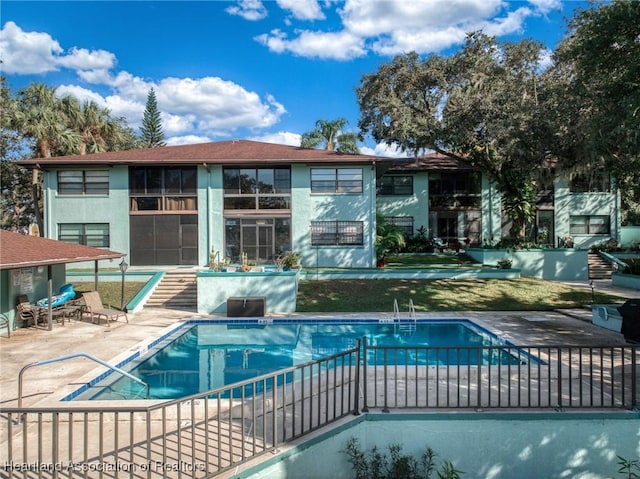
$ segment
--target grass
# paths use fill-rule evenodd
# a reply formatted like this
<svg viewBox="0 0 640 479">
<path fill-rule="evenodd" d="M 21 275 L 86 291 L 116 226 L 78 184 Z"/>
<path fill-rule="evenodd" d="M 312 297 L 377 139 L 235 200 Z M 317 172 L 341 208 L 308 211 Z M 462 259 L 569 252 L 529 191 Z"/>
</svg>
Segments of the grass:
<svg viewBox="0 0 640 479">
<path fill-rule="evenodd" d="M 121 282 L 114 282 L 100 281 L 98 284 L 98 291 L 105 307 L 109 307 L 119 309 L 121 304 L 122 286 Z M 125 305 L 145 286 L 146 282 L 125 282 Z M 74 290 L 78 292 L 89 291 L 94 291 L 94 282 L 74 282 Z"/>
<path fill-rule="evenodd" d="M 393 312 L 393 303 L 396 298 L 402 311 L 406 311 L 410 298 L 414 303 L 416 311 L 524 311 L 531 310 L 544 311 L 566 308 L 578 308 L 595 303 L 602 304 L 620 302 L 619 298 L 595 291 L 594 299 L 589 289 L 577 288 L 561 283 L 527 277 L 518 279 L 496 279 L 482 280 L 476 279 L 402 280 L 363 280 L 357 279 L 317 281 L 304 280 L 300 282 L 297 303 L 297 312 Z M 121 282 L 99 282 L 98 289 L 104 304 L 119 309 L 121 301 Z M 129 302 L 144 286 L 144 282 L 125 282 L 125 303 Z M 76 282 L 73 287 L 78 291 L 93 291 L 94 282 Z"/>
<path fill-rule="evenodd" d="M 297 312 L 376 312 L 393 311 L 394 298 L 398 301 L 401 310 L 406 310 L 410 299 L 414 302 L 416 311 L 460 311 L 479 310 L 514 311 L 535 310 L 539 311 L 566 308 L 577 308 L 594 303 L 608 303 L 619 301 L 619 298 L 596 292 L 593 299 L 590 290 L 572 287 L 564 284 L 531 278 L 505 279 L 495 279 L 483 280 L 472 279 L 408 280 L 356 280 L 300 281 L 297 305 Z"/>
</svg>

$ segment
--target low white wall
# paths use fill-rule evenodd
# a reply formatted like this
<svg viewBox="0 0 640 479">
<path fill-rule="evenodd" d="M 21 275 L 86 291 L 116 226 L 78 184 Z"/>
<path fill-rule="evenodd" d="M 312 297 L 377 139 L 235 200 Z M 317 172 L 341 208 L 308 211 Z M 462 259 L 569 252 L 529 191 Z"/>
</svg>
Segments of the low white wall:
<svg viewBox="0 0 640 479">
<path fill-rule="evenodd" d="M 640 276 L 620 273 L 612 273 L 612 285 L 615 286 L 630 288 L 635 289 L 640 289 Z"/>
<path fill-rule="evenodd" d="M 197 309 L 198 313 L 226 313 L 227 309 L 226 304 L 227 299 L 231 297 L 265 297 L 265 313 L 295 312 L 296 308 L 298 277 L 297 272 L 223 272 L 203 271 L 197 273 L 197 286 L 198 292 Z"/>
<path fill-rule="evenodd" d="M 523 275 L 552 280 L 563 280 L 567 281 L 588 279 L 588 250 L 572 249 L 543 249 L 521 250 L 491 249 L 482 249 L 470 248 L 465 252 L 475 260 L 485 265 L 496 265 L 498 261 L 507 258 L 512 260 L 512 267 L 520 270 Z"/>
<path fill-rule="evenodd" d="M 246 471 L 234 474 L 233 478 L 264 479 L 279 479 L 303 477 L 307 479 L 355 478 L 348 456 L 343 452 L 350 438 L 357 438 L 362 449 L 369 452 L 374 445 L 387 454 L 389 445 L 398 444 L 402 446 L 402 452 L 419 459 L 428 446 L 436 452 L 438 466 L 449 460 L 457 469 L 466 472 L 462 477 L 478 479 L 559 479 L 578 478 L 601 479 L 617 477 L 618 455 L 631 460 L 638 458 L 640 443 L 638 414 L 630 412 L 610 413 L 563 413 L 519 413 L 369 414 L 359 417 L 348 424 L 274 457 L 264 455 L 262 464 Z"/>
<path fill-rule="evenodd" d="M 623 245 L 628 246 L 636 243 L 640 243 L 640 226 L 621 226 L 620 243 Z"/>
</svg>

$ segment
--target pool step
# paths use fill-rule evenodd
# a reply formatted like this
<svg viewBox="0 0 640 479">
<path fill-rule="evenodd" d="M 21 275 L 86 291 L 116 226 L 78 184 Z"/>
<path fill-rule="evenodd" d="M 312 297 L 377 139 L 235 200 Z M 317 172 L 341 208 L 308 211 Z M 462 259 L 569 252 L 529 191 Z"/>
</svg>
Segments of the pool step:
<svg viewBox="0 0 640 479">
<path fill-rule="evenodd" d="M 160 308 L 177 309 L 189 311 L 196 311 L 197 307 L 197 285 L 195 273 L 175 272 L 167 272 L 156 287 L 151 296 L 145 304 L 145 307 L 150 308 L 156 307 Z"/>
</svg>

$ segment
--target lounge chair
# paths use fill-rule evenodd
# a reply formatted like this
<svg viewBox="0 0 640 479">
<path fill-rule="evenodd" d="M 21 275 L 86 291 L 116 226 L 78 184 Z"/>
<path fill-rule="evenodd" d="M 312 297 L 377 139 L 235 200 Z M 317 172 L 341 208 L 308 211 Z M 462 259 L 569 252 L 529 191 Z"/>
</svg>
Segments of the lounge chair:
<svg viewBox="0 0 640 479">
<path fill-rule="evenodd" d="M 37 326 L 39 322 L 44 321 L 43 309 L 30 303 L 27 295 L 18 295 L 16 302 L 16 312 L 19 319 L 22 320 L 24 327 L 28 327 L 32 321 L 34 326 Z"/>
<path fill-rule="evenodd" d="M 117 321 L 119 317 L 123 317 L 128 324 L 127 312 L 121 310 L 105 308 L 98 292 L 97 291 L 83 292 L 84 308 L 81 315 L 88 315 L 93 323 L 98 322 L 102 319 L 106 320 L 108 327 L 111 321 Z"/>
</svg>

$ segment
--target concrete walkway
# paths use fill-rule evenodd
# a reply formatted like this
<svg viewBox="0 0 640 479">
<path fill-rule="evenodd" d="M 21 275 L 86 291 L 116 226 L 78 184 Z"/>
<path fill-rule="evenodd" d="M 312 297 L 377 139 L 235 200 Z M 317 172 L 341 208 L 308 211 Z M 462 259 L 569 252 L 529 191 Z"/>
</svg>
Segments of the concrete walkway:
<svg viewBox="0 0 640 479">
<path fill-rule="evenodd" d="M 4 334 L 0 339 L 0 406 L 18 406 L 18 374 L 25 365 L 78 352 L 88 353 L 112 364 L 118 356 L 130 353 L 139 343 L 157 336 L 177 322 L 199 317 L 211 318 L 215 316 L 167 309 L 146 309 L 138 313 L 129 314 L 129 322 L 117 322 L 108 327 L 103 323 L 99 325 L 84 320 L 67 322 L 63 325 L 55 323 L 51 331 L 31 327 L 14 331 L 9 339 Z M 583 345 L 625 344 L 621 334 L 592 325 L 590 310 L 579 310 L 547 312 L 477 312 L 427 313 L 418 314 L 418 318 L 468 318 L 517 344 L 560 344 Z M 61 388 L 76 384 L 78 378 L 103 367 L 85 358 L 75 358 L 65 361 L 29 369 L 24 375 L 23 406 L 34 406 Z M 640 291 L 609 287 L 604 283 L 597 282 L 596 289 L 620 296 L 622 303 L 625 298 L 640 297 Z M 388 318 L 391 312 L 380 313 L 350 314 L 314 314 L 306 316 L 330 319 L 347 317 Z M 589 283 L 571 283 L 577 287 L 590 287 Z M 287 317 L 304 317 L 305 315 L 294 314 Z"/>
</svg>

